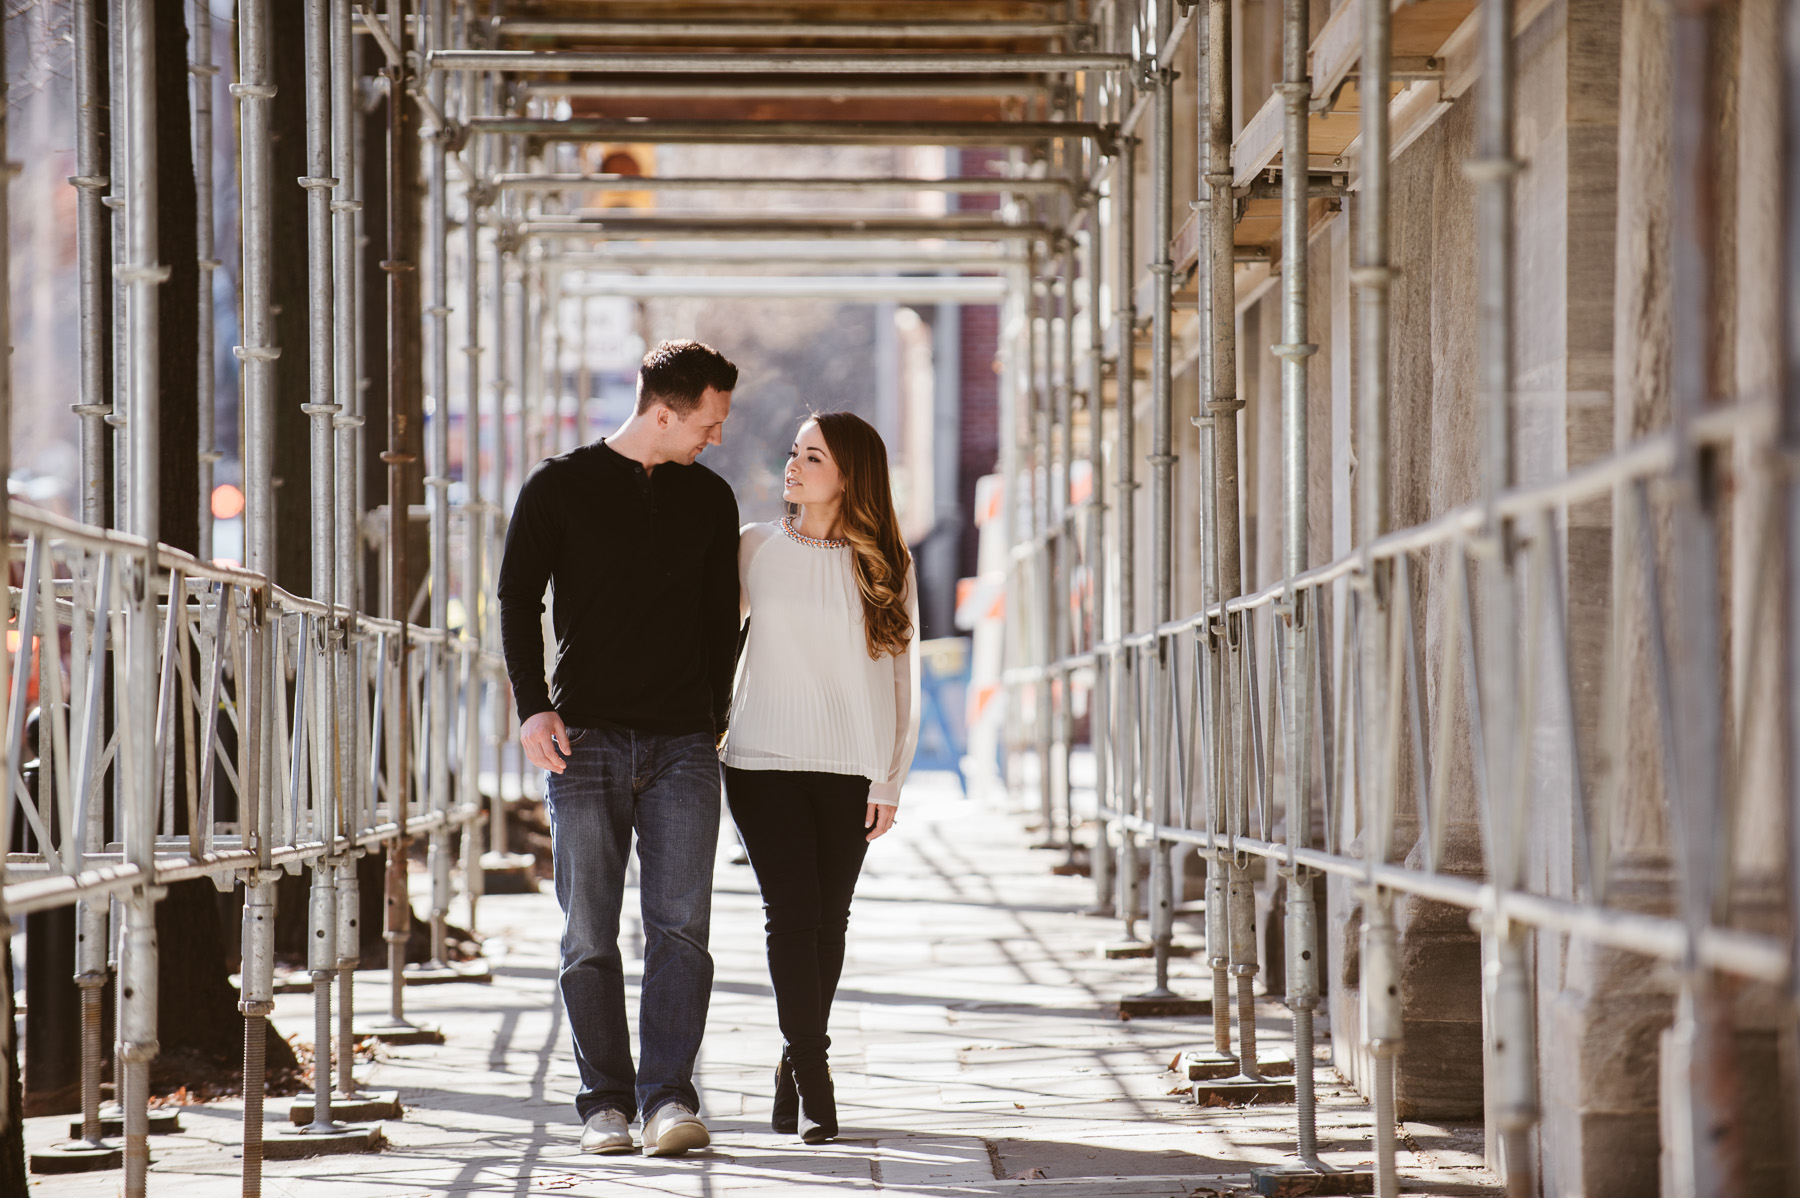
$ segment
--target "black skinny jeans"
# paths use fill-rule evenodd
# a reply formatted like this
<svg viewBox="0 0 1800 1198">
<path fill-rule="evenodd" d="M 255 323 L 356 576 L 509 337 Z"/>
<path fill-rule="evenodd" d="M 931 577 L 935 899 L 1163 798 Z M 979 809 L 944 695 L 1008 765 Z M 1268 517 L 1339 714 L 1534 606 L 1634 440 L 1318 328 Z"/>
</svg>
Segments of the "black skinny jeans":
<svg viewBox="0 0 1800 1198">
<path fill-rule="evenodd" d="M 768 956 L 779 1024 L 791 1062 L 800 1070 L 826 1062 L 829 1014 L 845 957 L 845 938 L 852 896 L 868 845 L 866 819 L 870 783 L 866 778 L 832 773 L 736 769 L 725 768 L 727 797 L 764 897 Z"/>
</svg>

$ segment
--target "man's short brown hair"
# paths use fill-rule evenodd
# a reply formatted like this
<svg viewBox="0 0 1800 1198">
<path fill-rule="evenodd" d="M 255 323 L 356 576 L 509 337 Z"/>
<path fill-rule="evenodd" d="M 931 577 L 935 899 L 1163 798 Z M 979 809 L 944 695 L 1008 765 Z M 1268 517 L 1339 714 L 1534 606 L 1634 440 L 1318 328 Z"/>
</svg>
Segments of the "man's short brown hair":
<svg viewBox="0 0 1800 1198">
<path fill-rule="evenodd" d="M 638 377 L 636 411 L 645 414 L 654 403 L 662 403 L 678 415 L 687 416 L 698 407 L 701 396 L 708 387 L 727 394 L 735 388 L 738 372 L 735 365 L 711 347 L 690 339 L 664 340 L 648 351 L 643 358 Z"/>
</svg>

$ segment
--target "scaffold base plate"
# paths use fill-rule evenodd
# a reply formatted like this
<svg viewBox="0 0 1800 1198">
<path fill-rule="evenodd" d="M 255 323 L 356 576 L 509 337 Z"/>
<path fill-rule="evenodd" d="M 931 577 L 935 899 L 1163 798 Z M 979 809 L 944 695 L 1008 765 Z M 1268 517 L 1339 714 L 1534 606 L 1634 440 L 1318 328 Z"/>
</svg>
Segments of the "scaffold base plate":
<svg viewBox="0 0 1800 1198">
<path fill-rule="evenodd" d="M 331 1115 L 335 1122 L 356 1123 L 403 1118 L 403 1109 L 396 1090 L 359 1093 L 350 1097 L 332 1096 Z M 313 1121 L 315 1105 L 313 1095 L 295 1096 L 290 1105 L 288 1120 L 296 1126 L 306 1126 Z"/>
<path fill-rule="evenodd" d="M 1120 998 L 1117 1002 L 1117 1016 L 1121 1021 L 1136 1018 L 1189 1016 L 1211 1016 L 1211 998 L 1193 998 L 1177 995 L 1138 995 Z"/>
<path fill-rule="evenodd" d="M 1353 1195 L 1374 1193 L 1374 1174 L 1372 1170 L 1357 1168 L 1345 1169 L 1319 1168 L 1295 1161 L 1281 1165 L 1254 1169 L 1251 1173 L 1252 1185 L 1256 1192 L 1269 1198 L 1299 1198 L 1316 1195 Z"/>
<path fill-rule="evenodd" d="M 531 855 L 490 851 L 482 855 L 481 862 L 483 894 L 532 894 L 538 892 L 538 882 L 535 876 L 535 857 Z"/>
<path fill-rule="evenodd" d="M 183 1130 L 178 1111 L 171 1109 L 153 1109 L 148 1112 L 148 1135 L 178 1134 Z M 123 1111 L 114 1104 L 100 1107 L 99 1117 L 102 1138 L 123 1137 Z M 71 1119 L 69 1135 L 72 1141 L 79 1141 L 82 1134 L 82 1119 Z"/>
<path fill-rule="evenodd" d="M 265 1131 L 262 1144 L 264 1158 L 270 1160 L 294 1160 L 317 1156 L 375 1152 L 385 1147 L 385 1138 L 379 1125 L 360 1125 L 336 1124 L 332 1131 L 315 1133 L 303 1129 Z"/>
<path fill-rule="evenodd" d="M 122 1142 L 104 1142 L 97 1145 L 84 1141 L 77 1140 L 31 1152 L 29 1158 L 29 1171 L 34 1174 L 63 1174 L 122 1169 Z"/>
<path fill-rule="evenodd" d="M 1237 1076 L 1240 1071 L 1240 1061 L 1235 1055 L 1206 1051 L 1191 1051 L 1180 1054 L 1173 1071 L 1184 1075 L 1190 1081 L 1203 1081 L 1227 1079 Z M 1294 1071 L 1292 1058 L 1285 1055 L 1258 1056 L 1257 1064 L 1259 1072 L 1266 1078 L 1292 1078 Z"/>
<path fill-rule="evenodd" d="M 1199 1106 L 1277 1105 L 1295 1102 L 1295 1083 L 1291 1078 L 1279 1079 L 1247 1079 L 1234 1076 L 1225 1079 L 1194 1082 L 1192 1089 L 1192 1100 Z"/>
<path fill-rule="evenodd" d="M 1152 942 L 1139 940 L 1100 942 L 1097 952 L 1102 959 L 1147 959 L 1155 956 Z M 1202 951 L 1202 946 L 1184 942 L 1175 942 L 1170 945 L 1169 954 L 1170 958 L 1191 958 Z"/>
<path fill-rule="evenodd" d="M 432 1024 L 415 1024 L 411 1023 L 395 1024 L 386 1023 L 355 1028 L 353 1035 L 359 1039 L 372 1039 L 387 1045 L 443 1044 L 445 1040 L 442 1031 Z"/>
</svg>

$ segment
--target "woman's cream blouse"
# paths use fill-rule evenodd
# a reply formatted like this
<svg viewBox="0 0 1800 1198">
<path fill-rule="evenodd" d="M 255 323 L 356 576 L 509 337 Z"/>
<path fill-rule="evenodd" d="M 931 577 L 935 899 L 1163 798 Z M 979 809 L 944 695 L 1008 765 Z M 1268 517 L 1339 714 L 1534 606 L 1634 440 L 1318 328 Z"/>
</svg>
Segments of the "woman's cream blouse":
<svg viewBox="0 0 1800 1198">
<path fill-rule="evenodd" d="M 852 552 L 847 545 L 801 537 L 787 522 L 746 524 L 741 531 L 738 557 L 741 616 L 750 620 L 748 638 L 738 666 L 722 760 L 734 768 L 838 773 L 866 777 L 872 782 L 868 801 L 895 806 L 916 750 L 919 728 L 918 612 L 915 574 L 909 565 L 904 597 L 914 632 L 904 653 L 871 660 L 866 647 L 862 603 L 852 571 Z"/>
</svg>

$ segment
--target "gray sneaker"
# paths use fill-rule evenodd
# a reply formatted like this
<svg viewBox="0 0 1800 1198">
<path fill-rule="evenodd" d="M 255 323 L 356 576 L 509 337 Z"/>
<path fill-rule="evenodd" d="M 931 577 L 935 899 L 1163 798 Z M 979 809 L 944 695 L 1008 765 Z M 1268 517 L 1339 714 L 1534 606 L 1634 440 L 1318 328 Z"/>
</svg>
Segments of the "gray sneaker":
<svg viewBox="0 0 1800 1198">
<path fill-rule="evenodd" d="M 643 1136 L 645 1154 L 651 1156 L 672 1156 L 682 1154 L 689 1150 L 708 1147 L 710 1140 L 709 1132 L 700 1117 L 680 1103 L 670 1102 L 657 1109 L 645 1123 Z"/>
<path fill-rule="evenodd" d="M 628 1120 L 622 1112 L 610 1109 L 603 1109 L 594 1113 L 586 1120 L 581 1137 L 581 1150 L 586 1153 L 599 1154 L 615 1154 L 632 1152 L 636 1148 L 630 1133 Z"/>
</svg>

